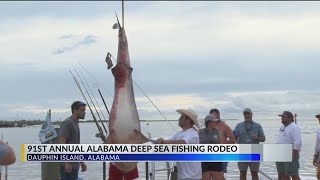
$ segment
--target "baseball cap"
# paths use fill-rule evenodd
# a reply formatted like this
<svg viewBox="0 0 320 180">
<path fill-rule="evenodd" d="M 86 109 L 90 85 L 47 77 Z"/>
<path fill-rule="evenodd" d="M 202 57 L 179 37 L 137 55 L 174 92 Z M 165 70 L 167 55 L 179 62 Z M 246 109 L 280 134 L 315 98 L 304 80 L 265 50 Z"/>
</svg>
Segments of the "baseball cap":
<svg viewBox="0 0 320 180">
<path fill-rule="evenodd" d="M 285 111 L 280 115 L 277 116 L 282 116 L 280 117 L 285 116 L 286 116 L 292 119 L 294 118 L 293 114 L 289 111 Z"/>
<path fill-rule="evenodd" d="M 252 112 L 250 108 L 245 108 L 243 111 L 243 113 L 247 113 L 248 112 L 252 114 Z"/>
<path fill-rule="evenodd" d="M 205 118 L 205 122 L 214 121 L 215 122 L 220 120 L 221 119 L 215 118 L 215 117 L 211 115 L 207 115 Z"/>
</svg>

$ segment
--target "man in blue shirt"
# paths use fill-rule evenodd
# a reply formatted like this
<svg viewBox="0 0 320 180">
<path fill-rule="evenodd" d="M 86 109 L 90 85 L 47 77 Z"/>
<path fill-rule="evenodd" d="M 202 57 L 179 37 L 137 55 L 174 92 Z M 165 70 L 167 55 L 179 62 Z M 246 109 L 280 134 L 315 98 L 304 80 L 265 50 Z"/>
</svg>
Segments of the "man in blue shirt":
<svg viewBox="0 0 320 180">
<path fill-rule="evenodd" d="M 243 111 L 244 121 L 240 123 L 237 124 L 234 131 L 237 141 L 238 144 L 259 144 L 259 142 L 264 142 L 265 140 L 265 136 L 262 127 L 259 123 L 253 121 L 252 118 L 253 113 L 252 113 L 251 109 L 247 108 L 246 107 Z M 258 174 L 260 163 L 261 162 L 238 162 L 238 167 L 240 171 L 240 180 L 246 180 L 246 176 L 248 167 L 250 167 L 251 174 L 253 180 L 258 180 Z"/>
</svg>

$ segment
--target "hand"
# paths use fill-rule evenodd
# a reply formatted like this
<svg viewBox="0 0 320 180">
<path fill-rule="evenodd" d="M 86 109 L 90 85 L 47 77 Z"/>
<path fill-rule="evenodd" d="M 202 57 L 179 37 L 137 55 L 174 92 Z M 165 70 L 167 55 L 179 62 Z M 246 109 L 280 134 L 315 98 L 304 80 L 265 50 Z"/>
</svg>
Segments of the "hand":
<svg viewBox="0 0 320 180">
<path fill-rule="evenodd" d="M 156 140 L 155 143 L 156 144 L 164 144 L 165 140 L 166 139 L 160 138 Z"/>
<path fill-rule="evenodd" d="M 87 167 L 85 163 L 83 162 L 80 163 L 81 167 L 81 172 L 85 172 L 87 169 Z"/>
<path fill-rule="evenodd" d="M 252 134 L 251 137 L 253 140 L 258 141 L 258 135 L 254 134 Z"/>
<path fill-rule="evenodd" d="M 297 157 L 298 153 L 298 151 L 293 150 L 292 153 L 292 160 L 293 160 Z"/>
<path fill-rule="evenodd" d="M 313 165 L 317 167 L 318 165 L 318 161 L 316 157 L 314 157 L 313 160 Z"/>
<path fill-rule="evenodd" d="M 69 162 L 65 163 L 65 165 L 64 169 L 66 173 L 71 173 L 72 171 L 72 167 L 71 163 L 67 163 Z"/>
</svg>

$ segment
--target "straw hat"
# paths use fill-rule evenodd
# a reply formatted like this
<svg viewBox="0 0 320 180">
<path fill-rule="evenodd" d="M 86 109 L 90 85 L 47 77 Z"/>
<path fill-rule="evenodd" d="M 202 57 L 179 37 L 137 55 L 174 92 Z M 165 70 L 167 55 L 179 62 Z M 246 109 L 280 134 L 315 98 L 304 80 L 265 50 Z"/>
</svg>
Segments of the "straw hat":
<svg viewBox="0 0 320 180">
<path fill-rule="evenodd" d="M 197 113 L 193 110 L 191 109 L 177 109 L 179 110 L 175 110 L 182 115 L 186 115 L 187 116 L 193 121 L 195 126 L 199 129 L 200 127 L 197 119 L 198 117 Z"/>
</svg>

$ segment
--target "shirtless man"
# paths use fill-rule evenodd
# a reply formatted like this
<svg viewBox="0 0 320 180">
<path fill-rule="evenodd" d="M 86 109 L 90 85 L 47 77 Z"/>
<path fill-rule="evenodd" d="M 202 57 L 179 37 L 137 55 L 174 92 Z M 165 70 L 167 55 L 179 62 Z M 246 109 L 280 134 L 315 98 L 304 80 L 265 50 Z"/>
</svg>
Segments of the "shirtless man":
<svg viewBox="0 0 320 180">
<path fill-rule="evenodd" d="M 211 109 L 209 113 L 210 114 L 220 120 L 218 121 L 213 122 L 213 124 L 214 128 L 218 129 L 220 133 L 220 136 L 222 139 L 220 143 L 223 144 L 232 144 L 236 143 L 236 139 L 234 135 L 232 130 L 225 122 L 221 121 L 220 117 L 220 113 L 218 109 Z M 227 173 L 227 168 L 228 162 L 223 162 L 222 164 L 224 173 Z"/>
<path fill-rule="evenodd" d="M 236 143 L 236 140 L 232 130 L 225 122 L 221 121 L 220 117 L 220 113 L 218 109 L 211 109 L 209 113 L 213 116 L 220 120 L 214 122 L 214 127 L 219 130 L 220 134 L 222 138 L 222 140 L 221 144 L 232 144 Z"/>
</svg>

